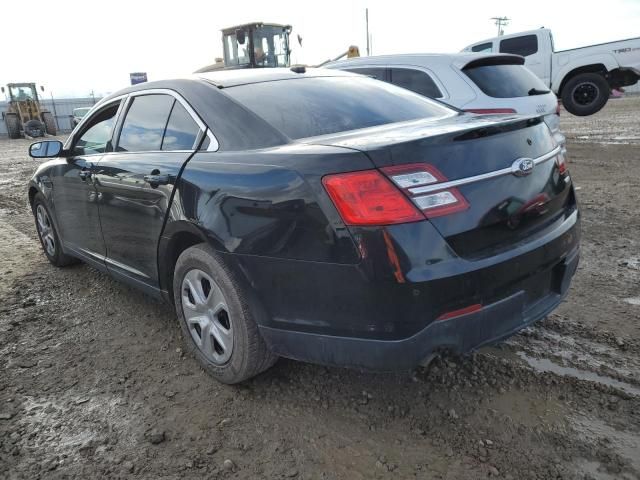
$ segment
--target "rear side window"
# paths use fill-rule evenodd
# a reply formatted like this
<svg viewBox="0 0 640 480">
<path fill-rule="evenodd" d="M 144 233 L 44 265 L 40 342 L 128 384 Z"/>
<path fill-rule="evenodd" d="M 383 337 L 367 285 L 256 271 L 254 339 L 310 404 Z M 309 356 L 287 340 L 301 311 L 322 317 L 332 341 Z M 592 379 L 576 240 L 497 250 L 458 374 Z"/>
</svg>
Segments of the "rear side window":
<svg viewBox="0 0 640 480">
<path fill-rule="evenodd" d="M 166 151 L 169 150 L 189 150 L 193 149 L 199 131 L 199 127 L 187 111 L 180 102 L 176 101 L 175 102 L 169 118 L 163 140 L 161 149 Z"/>
<path fill-rule="evenodd" d="M 295 139 L 347 131 L 404 121 L 426 118 L 442 118 L 456 115 L 456 112 L 410 91 L 365 77 L 321 77 L 319 78 L 304 78 L 242 85 L 225 89 L 224 92 L 290 138 Z"/>
<path fill-rule="evenodd" d="M 511 38 L 500 41 L 500 53 L 508 53 L 520 55 L 525 57 L 537 53 L 538 49 L 538 40 L 536 35 L 527 35 L 519 37 Z"/>
<path fill-rule="evenodd" d="M 118 144 L 117 151 L 125 151 L 132 152 L 161 150 L 163 135 L 174 101 L 173 97 L 166 95 L 142 95 L 134 97 L 132 103 L 127 112 L 122 128 Z"/>
<path fill-rule="evenodd" d="M 493 46 L 492 42 L 488 42 L 488 43 L 479 44 L 472 47 L 471 50 L 474 52 L 492 52 Z"/>
<path fill-rule="evenodd" d="M 524 97 L 536 94 L 545 93 L 549 91 L 542 81 L 523 65 L 506 64 L 504 65 L 488 65 L 462 69 L 463 71 L 478 87 L 482 92 L 491 97 L 498 98 L 505 98 Z"/>
<path fill-rule="evenodd" d="M 420 70 L 405 68 L 390 68 L 391 78 L 391 83 L 398 86 L 402 87 L 424 96 L 432 98 L 441 98 L 443 95 L 431 77 L 425 72 Z"/>
<path fill-rule="evenodd" d="M 383 81 L 387 81 L 386 72 L 387 68 L 355 68 L 351 69 L 347 69 L 347 71 L 367 76 Z"/>
</svg>

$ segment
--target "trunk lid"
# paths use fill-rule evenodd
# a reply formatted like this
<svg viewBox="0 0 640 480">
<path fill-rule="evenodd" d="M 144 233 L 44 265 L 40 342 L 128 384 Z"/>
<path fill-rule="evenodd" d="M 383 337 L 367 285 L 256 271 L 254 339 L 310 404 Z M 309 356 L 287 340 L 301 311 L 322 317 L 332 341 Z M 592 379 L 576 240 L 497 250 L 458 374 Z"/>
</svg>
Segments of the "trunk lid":
<svg viewBox="0 0 640 480">
<path fill-rule="evenodd" d="M 398 165 L 427 164 L 443 175 L 442 182 L 462 181 L 452 188 L 462 195 L 467 204 L 463 210 L 432 217 L 425 211 L 427 217 L 460 256 L 471 258 L 488 256 L 542 234 L 572 213 L 575 203 L 569 177 L 556 161 L 560 151 L 544 122 L 538 117 L 519 117 L 461 115 L 445 121 L 415 121 L 308 139 L 307 142 L 355 149 L 366 153 L 377 168 L 396 181 L 393 172 Z M 515 176 L 511 170 L 519 159 L 533 159 L 536 163 L 527 175 Z M 420 186 L 403 190 L 415 201 L 418 196 L 444 190 L 427 184 L 428 192 L 420 192 Z"/>
</svg>

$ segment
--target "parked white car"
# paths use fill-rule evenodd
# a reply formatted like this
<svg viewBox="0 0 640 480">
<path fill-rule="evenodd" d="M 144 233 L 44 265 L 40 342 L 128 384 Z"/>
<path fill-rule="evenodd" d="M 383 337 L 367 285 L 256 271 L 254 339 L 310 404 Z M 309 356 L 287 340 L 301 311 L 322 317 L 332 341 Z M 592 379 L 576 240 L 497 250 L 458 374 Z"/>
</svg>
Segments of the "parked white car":
<svg viewBox="0 0 640 480">
<path fill-rule="evenodd" d="M 402 87 L 469 112 L 481 114 L 529 114 L 544 115 L 545 121 L 560 143 L 564 143 L 564 137 L 559 133 L 558 98 L 533 73 L 523 66 L 524 60 L 521 56 L 501 54 L 459 53 L 457 54 L 407 54 L 361 57 L 337 61 L 324 65 L 325 68 L 339 69 L 362 74 Z"/>
<path fill-rule="evenodd" d="M 465 47 L 463 51 L 482 52 L 496 52 L 516 54 L 524 57 L 526 66 L 560 97 L 565 108 L 575 115 L 590 115 L 600 110 L 607 103 L 611 90 L 636 84 L 640 78 L 640 37 L 561 51 L 554 51 L 553 37 L 550 29 L 541 29 L 496 37 L 484 40 Z"/>
</svg>

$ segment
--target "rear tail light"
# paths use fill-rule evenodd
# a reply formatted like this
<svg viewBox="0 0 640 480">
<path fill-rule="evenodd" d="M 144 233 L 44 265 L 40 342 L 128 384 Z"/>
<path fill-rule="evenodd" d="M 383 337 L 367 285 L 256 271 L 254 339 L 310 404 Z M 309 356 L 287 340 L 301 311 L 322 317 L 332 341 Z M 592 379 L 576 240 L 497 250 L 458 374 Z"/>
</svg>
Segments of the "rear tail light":
<svg viewBox="0 0 640 480">
<path fill-rule="evenodd" d="M 566 158 L 563 151 L 556 156 L 556 164 L 558 168 L 560 175 L 564 175 L 566 173 L 567 169 L 566 162 Z"/>
<path fill-rule="evenodd" d="M 560 115 L 561 109 L 560 102 L 558 99 L 556 109 L 556 114 L 559 115 Z"/>
<path fill-rule="evenodd" d="M 447 182 L 447 178 L 432 165 L 418 163 L 381 168 L 384 175 L 377 170 L 370 170 L 329 175 L 324 177 L 322 183 L 346 225 L 387 225 L 413 222 L 455 213 L 469 208 L 469 204 L 456 187 L 437 188 L 439 183 Z"/>
<path fill-rule="evenodd" d="M 325 176 L 322 181 L 327 192 L 346 225 L 386 225 L 418 221 L 426 219 L 420 212 L 386 177 L 376 170 L 366 170 Z"/>
<path fill-rule="evenodd" d="M 515 109 L 507 108 L 496 108 L 494 109 L 466 109 L 465 111 L 470 113 L 481 114 L 510 114 L 517 113 Z"/>
<path fill-rule="evenodd" d="M 437 185 L 448 180 L 437 168 L 431 165 L 419 163 L 420 164 L 409 164 L 383 168 L 382 171 L 390 178 L 393 183 L 403 190 L 408 197 L 417 205 L 427 218 L 431 218 L 451 214 L 468 209 L 470 205 L 456 187 L 439 189 Z"/>
</svg>

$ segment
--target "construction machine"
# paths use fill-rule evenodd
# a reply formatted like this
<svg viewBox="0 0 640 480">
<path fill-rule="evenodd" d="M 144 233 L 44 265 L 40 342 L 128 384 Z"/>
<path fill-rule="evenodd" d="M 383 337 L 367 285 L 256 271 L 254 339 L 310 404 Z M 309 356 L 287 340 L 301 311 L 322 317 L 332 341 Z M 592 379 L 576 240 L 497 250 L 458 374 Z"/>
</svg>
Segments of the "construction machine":
<svg viewBox="0 0 640 480">
<path fill-rule="evenodd" d="M 57 135 L 57 129 L 54 117 L 51 112 L 41 107 L 35 83 L 9 83 L 6 88 L 1 86 L 0 89 L 7 97 L 8 105 L 7 111 L 2 112 L 3 121 L 5 122 L 9 138 L 16 139 L 22 136 L 35 137 L 42 137 L 47 134 L 52 135 Z M 45 87 L 40 87 L 43 92 Z"/>
<path fill-rule="evenodd" d="M 272 23 L 254 22 L 222 29 L 223 57 L 216 59 L 216 63 L 206 66 L 196 71 L 196 73 L 207 72 L 222 69 L 258 68 L 273 67 L 290 67 L 290 57 L 289 36 L 293 27 L 289 25 L 283 25 Z"/>
<path fill-rule="evenodd" d="M 201 68 L 194 73 L 201 73 L 224 69 L 259 68 L 291 67 L 291 59 L 290 36 L 293 26 L 272 23 L 254 22 L 222 29 L 223 58 L 216 58 L 215 63 Z M 348 51 L 338 57 L 348 56 L 349 57 L 360 56 L 357 46 L 351 46 Z M 298 35 L 298 43 L 302 41 Z"/>
</svg>

